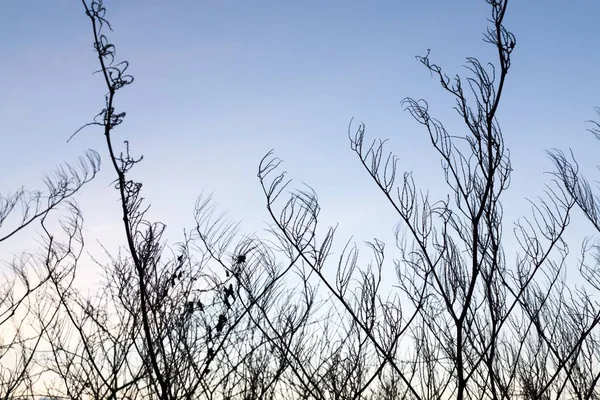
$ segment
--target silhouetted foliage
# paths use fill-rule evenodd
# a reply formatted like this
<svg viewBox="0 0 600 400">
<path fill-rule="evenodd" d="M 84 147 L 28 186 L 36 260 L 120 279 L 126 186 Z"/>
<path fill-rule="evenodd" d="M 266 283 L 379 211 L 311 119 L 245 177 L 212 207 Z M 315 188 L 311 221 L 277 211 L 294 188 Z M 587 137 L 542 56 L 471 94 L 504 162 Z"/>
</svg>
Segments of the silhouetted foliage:
<svg viewBox="0 0 600 400">
<path fill-rule="evenodd" d="M 370 399 L 599 399 L 600 362 L 599 334 L 600 308 L 592 292 L 600 290 L 599 248 L 592 237 L 584 243 L 578 268 L 589 287 L 567 286 L 565 271 L 569 249 L 564 238 L 573 209 L 579 208 L 593 227 L 600 232 L 600 201 L 576 164 L 559 151 L 549 153 L 556 169 L 543 197 L 531 202 L 531 212 L 512 227 L 520 250 L 515 262 L 508 261 L 505 252 L 505 224 L 502 203 L 513 169 L 497 116 L 517 39 L 504 25 L 507 0 L 488 0 L 491 22 L 483 40 L 495 49 L 495 61 L 486 64 L 473 57 L 466 58 L 467 77 L 450 77 L 432 60 L 430 51 L 417 58 L 453 100 L 465 129 L 463 135 L 448 132 L 423 99 L 404 98 L 402 106 L 427 133 L 447 184 L 448 196 L 436 200 L 417 186 L 410 171 L 401 171 L 401 161 L 382 140 L 367 141 L 365 124 L 349 130 L 350 147 L 398 219 L 396 259 L 383 241 L 376 238 L 366 244 L 372 259 L 363 265 L 358 245 L 347 241 L 337 258 L 333 258 L 337 226 L 321 229 L 321 208 L 316 193 L 309 188 L 295 191 L 272 151 L 259 162 L 258 176 L 272 223 L 265 236 L 240 234 L 240 225 L 227 221 L 209 196 L 201 195 L 195 206 L 193 224 L 178 243 L 166 244 L 164 223 L 148 220 L 149 203 L 142 196 L 142 183 L 130 177 L 143 160 L 126 139 L 118 144 L 113 131 L 125 121 L 126 113 L 118 109 L 118 93 L 134 82 L 127 61 L 119 62 L 107 34 L 111 29 L 102 0 L 81 0 L 91 26 L 99 70 L 106 91 L 104 108 L 68 140 L 85 128 L 100 127 L 118 195 L 125 241 L 118 251 L 93 259 L 102 269 L 101 289 L 95 294 L 86 294 L 74 284 L 85 246 L 82 211 L 69 198 L 98 172 L 99 155 L 91 150 L 77 168 L 66 166 L 47 179 L 47 195 L 21 190 L 0 199 L 0 243 L 8 240 L 34 222 L 41 222 L 45 253 L 17 258 L 8 267 L 9 277 L 0 289 L 0 399 L 35 398 L 42 392 L 47 398 L 94 399 Z M 68 207 L 57 228 L 49 223 L 50 214 L 62 204 Z M 390 290 L 383 276 L 392 269 L 399 280 Z M 22 210 L 15 226 L 3 225 L 19 206 Z M 592 132 L 600 139 L 600 124 L 593 122 Z"/>
<path fill-rule="evenodd" d="M 385 141 L 365 142 L 365 126 L 361 124 L 355 133 L 349 132 L 351 147 L 400 220 L 396 236 L 401 258 L 385 263 L 385 246 L 377 239 L 369 245 L 375 252 L 375 263 L 359 269 L 354 247 L 340 257 L 338 274 L 333 281 L 324 274 L 324 263 L 332 244 L 335 228 L 330 228 L 323 239 L 316 238 L 320 209 L 315 193 L 304 190 L 292 192 L 288 200 L 280 200 L 290 182 L 278 171 L 281 161 L 269 154 L 262 161 L 259 172 L 269 211 L 280 236 L 317 275 L 340 306 L 345 318 L 352 321 L 372 351 L 361 350 L 370 356 L 368 361 L 360 361 L 365 384 L 353 385 L 347 380 L 333 391 L 345 398 L 365 397 L 426 399 L 439 398 L 475 399 L 494 398 L 590 398 L 596 391 L 597 362 L 585 354 L 595 354 L 595 341 L 590 335 L 596 326 L 597 306 L 585 292 L 572 293 L 564 281 L 564 271 L 568 248 L 562 238 L 576 199 L 554 180 L 547 186 L 546 197 L 532 204 L 532 214 L 515 225 L 515 236 L 522 250 L 515 265 L 507 263 L 503 248 L 503 210 L 501 201 L 510 181 L 512 169 L 497 116 L 517 39 L 503 25 L 507 1 L 488 0 L 491 10 L 491 24 L 483 40 L 496 48 L 497 62 L 482 64 L 477 58 L 467 57 L 468 78 L 450 77 L 430 59 L 430 51 L 417 59 L 439 80 L 442 87 L 456 102 L 455 109 L 463 121 L 467 135 L 450 134 L 441 122 L 433 117 L 425 100 L 404 99 L 402 105 L 427 131 L 433 147 L 440 159 L 449 194 L 447 198 L 432 200 L 427 192 L 418 190 L 411 173 L 398 171 L 399 158 L 384 149 Z M 398 296 L 380 294 L 381 269 L 394 268 L 398 276 Z M 344 376 L 338 367 L 331 376 Z M 352 360 L 352 355 L 346 354 L 343 360 Z"/>
</svg>

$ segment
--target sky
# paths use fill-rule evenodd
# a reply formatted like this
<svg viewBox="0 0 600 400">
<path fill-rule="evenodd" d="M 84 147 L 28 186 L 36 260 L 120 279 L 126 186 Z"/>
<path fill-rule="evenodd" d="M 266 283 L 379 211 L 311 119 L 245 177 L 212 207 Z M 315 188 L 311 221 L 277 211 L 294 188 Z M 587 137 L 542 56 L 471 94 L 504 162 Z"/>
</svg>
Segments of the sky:
<svg viewBox="0 0 600 400">
<path fill-rule="evenodd" d="M 182 240 L 182 230 L 193 228 L 193 205 L 201 192 L 212 192 L 220 210 L 228 211 L 230 220 L 242 220 L 245 231 L 260 230 L 268 223 L 264 197 L 256 176 L 259 160 L 272 148 L 296 183 L 306 183 L 317 191 L 322 207 L 322 224 L 338 224 L 341 243 L 353 235 L 358 242 L 378 237 L 388 241 L 398 220 L 350 149 L 346 132 L 351 119 L 366 124 L 368 138 L 389 139 L 389 147 L 400 159 L 399 169 L 414 171 L 417 186 L 438 195 L 447 194 L 437 156 L 429 144 L 427 134 L 399 104 L 404 97 L 426 98 L 432 114 L 460 136 L 465 133 L 452 109 L 453 101 L 415 58 L 431 48 L 431 58 L 450 75 L 465 73 L 464 58 L 471 56 L 493 62 L 493 49 L 482 41 L 489 11 L 485 0 L 358 1 L 352 0 L 205 0 L 197 1 L 106 0 L 107 16 L 114 30 L 109 37 L 116 46 L 118 60 L 128 60 L 136 82 L 117 94 L 117 109 L 128 112 L 125 122 L 115 133 L 115 138 L 130 140 L 132 152 L 145 157 L 132 175 L 144 183 L 144 196 L 152 205 L 149 218 L 166 222 L 169 242 Z M 40 188 L 42 175 L 66 160 L 72 162 L 89 147 L 99 151 L 104 161 L 102 173 L 77 196 L 84 214 L 90 252 L 98 251 L 97 240 L 112 248 L 117 245 L 122 231 L 116 192 L 110 187 L 114 178 L 99 129 L 86 129 L 67 144 L 72 133 L 102 109 L 104 92 L 93 51 L 91 27 L 79 1 L 5 1 L 0 18 L 2 49 L 0 56 L 0 112 L 2 140 L 0 154 L 0 194 L 12 191 L 23 185 Z M 600 145 L 588 131 L 586 121 L 596 116 L 593 107 L 599 105 L 600 81 L 597 74 L 600 3 L 596 0 L 562 1 L 510 1 L 505 23 L 518 39 L 498 116 L 513 163 L 512 185 L 505 197 L 505 230 L 511 230 L 516 218 L 529 214 L 528 198 L 540 197 L 552 166 L 545 149 L 572 150 L 592 180 Z M 14 249 L 2 244 L 0 258 Z M 25 244 L 27 232 L 18 238 Z"/>
</svg>

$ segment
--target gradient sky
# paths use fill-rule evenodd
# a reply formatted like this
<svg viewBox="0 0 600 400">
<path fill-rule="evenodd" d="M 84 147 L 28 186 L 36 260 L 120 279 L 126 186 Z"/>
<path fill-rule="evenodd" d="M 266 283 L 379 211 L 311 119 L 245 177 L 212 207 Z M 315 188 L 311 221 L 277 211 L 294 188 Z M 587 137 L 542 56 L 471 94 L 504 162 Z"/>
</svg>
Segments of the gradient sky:
<svg viewBox="0 0 600 400">
<path fill-rule="evenodd" d="M 493 49 L 481 41 L 489 11 L 485 0 L 356 1 L 352 0 L 212 0 L 192 1 L 106 0 L 107 16 L 115 30 L 109 37 L 117 48 L 117 59 L 127 59 L 136 82 L 118 94 L 117 109 L 127 111 L 127 119 L 114 135 L 131 141 L 133 154 L 143 154 L 146 160 L 135 169 L 134 178 L 144 181 L 144 196 L 153 204 L 149 217 L 166 222 L 170 242 L 181 240 L 181 229 L 193 227 L 193 204 L 201 191 L 214 192 L 214 198 L 233 220 L 242 219 L 246 230 L 261 229 L 268 218 L 256 175 L 259 159 L 273 147 L 294 180 L 310 184 L 321 197 L 323 224 L 340 223 L 340 242 L 352 235 L 360 242 L 377 236 L 389 240 L 397 219 L 348 147 L 347 128 L 351 118 L 366 123 L 368 138 L 390 138 L 390 147 L 400 158 L 400 170 L 413 170 L 418 187 L 445 195 L 439 161 L 428 143 L 427 133 L 398 105 L 405 96 L 428 99 L 431 111 L 457 136 L 465 133 L 452 109 L 453 101 L 414 57 L 431 49 L 431 59 L 442 66 L 449 75 L 464 74 L 464 58 L 470 55 L 495 62 Z M 86 129 L 67 144 L 67 138 L 102 109 L 104 90 L 93 51 L 91 27 L 79 1 L 6 1 L 0 14 L 2 49 L 0 56 L 0 110 L 2 141 L 0 148 L 0 188 L 2 194 L 22 186 L 39 187 L 42 174 L 64 161 L 72 161 L 87 148 L 97 149 L 104 158 L 103 172 L 77 198 L 83 209 L 91 250 L 97 238 L 111 248 L 122 234 L 116 192 L 109 187 L 113 177 L 99 130 Z M 507 232 L 517 217 L 529 214 L 526 197 L 537 198 L 550 176 L 542 174 L 552 168 L 545 149 L 572 149 L 592 179 L 600 145 L 587 130 L 585 121 L 596 117 L 593 107 L 599 104 L 598 53 L 600 2 L 595 0 L 558 1 L 511 1 L 505 23 L 518 39 L 499 116 L 514 168 L 512 185 L 505 198 Z M 13 250 L 4 245 L 0 258 Z"/>
</svg>

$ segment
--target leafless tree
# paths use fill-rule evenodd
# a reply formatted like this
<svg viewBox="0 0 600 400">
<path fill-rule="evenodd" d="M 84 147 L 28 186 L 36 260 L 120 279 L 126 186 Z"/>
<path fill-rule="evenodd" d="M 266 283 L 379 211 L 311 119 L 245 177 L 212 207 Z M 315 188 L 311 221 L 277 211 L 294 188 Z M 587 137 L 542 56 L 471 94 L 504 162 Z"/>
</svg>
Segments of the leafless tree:
<svg viewBox="0 0 600 400">
<path fill-rule="evenodd" d="M 351 147 L 400 220 L 396 236 L 401 256 L 392 263 L 398 277 L 398 297 L 384 297 L 379 287 L 381 269 L 388 266 L 383 244 L 377 240 L 370 244 L 375 252 L 376 265 L 357 268 L 356 258 L 349 264 L 342 261 L 351 258 L 347 251 L 341 256 L 336 279 L 326 275 L 324 265 L 332 244 L 335 228 L 327 229 L 323 239 L 317 239 L 320 208 L 315 194 L 305 190 L 293 191 L 287 200 L 281 200 L 290 182 L 279 170 L 280 161 L 269 153 L 261 162 L 258 174 L 275 227 L 298 257 L 319 277 L 344 314 L 358 329 L 373 350 L 363 365 L 373 379 L 361 381 L 369 384 L 369 392 L 351 389 L 356 385 L 349 381 L 328 396 L 350 398 L 393 398 L 432 399 L 571 398 L 592 398 L 597 382 L 596 340 L 590 331 L 597 325 L 598 306 L 585 291 L 570 291 L 563 275 L 569 249 L 563 237 L 576 201 L 594 221 L 596 213 L 590 195 L 580 196 L 588 189 L 572 189 L 576 184 L 560 186 L 560 179 L 549 182 L 544 196 L 533 202 L 531 215 L 516 223 L 514 233 L 522 251 L 514 265 L 507 262 L 504 251 L 502 197 L 509 185 L 512 168 L 497 117 L 516 42 L 515 36 L 504 27 L 507 0 L 486 0 L 491 10 L 490 26 L 483 39 L 496 50 L 496 62 L 483 64 L 476 58 L 467 58 L 468 77 L 450 77 L 427 55 L 416 58 L 440 81 L 443 90 L 455 100 L 455 109 L 463 122 L 466 133 L 462 136 L 448 132 L 440 121 L 432 117 L 426 101 L 407 98 L 401 103 L 416 121 L 425 128 L 439 158 L 449 191 L 447 199 L 432 200 L 427 192 L 418 190 L 410 172 L 398 173 L 399 158 L 385 150 L 384 141 L 365 142 L 365 126 L 361 125 L 355 133 L 349 132 Z M 360 281 L 355 292 L 347 288 L 352 280 Z M 352 360 L 353 354 L 347 353 L 337 363 Z"/>
<path fill-rule="evenodd" d="M 165 224 L 146 220 L 147 205 L 141 196 L 142 184 L 129 178 L 129 173 L 143 158 L 131 156 L 129 142 L 119 151 L 113 137 L 114 129 L 124 121 L 125 113 L 116 111 L 116 93 L 133 82 L 133 77 L 127 73 L 128 63 L 115 61 L 115 48 L 104 34 L 110 27 L 102 0 L 83 1 L 83 5 L 93 27 L 94 43 L 100 66 L 99 73 L 107 86 L 106 104 L 95 120 L 83 127 L 98 126 L 103 130 L 110 163 L 116 175 L 115 187 L 120 197 L 126 244 L 117 256 L 105 255 L 110 261 L 103 264 L 105 285 L 99 296 L 84 296 L 73 284 L 79 253 L 71 247 L 71 268 L 65 276 L 53 280 L 55 309 L 60 310 L 60 316 L 52 320 L 46 335 L 51 349 L 44 365 L 56 377 L 48 390 L 52 396 L 107 398 L 153 398 L 166 399 L 197 398 L 276 398 L 293 356 L 296 374 L 308 380 L 306 372 L 298 372 L 301 356 L 297 351 L 290 356 L 290 346 L 305 323 L 313 305 L 308 284 L 302 286 L 303 303 L 292 303 L 290 290 L 281 287 L 282 278 L 296 266 L 292 259 L 286 267 L 280 267 L 266 245 L 257 238 L 238 236 L 237 227 L 214 215 L 214 207 L 209 198 L 200 199 L 196 211 L 196 226 L 173 251 L 163 240 Z M 79 218 L 73 218 L 68 230 L 83 243 Z"/>
<path fill-rule="evenodd" d="M 53 309 L 47 307 L 46 293 L 49 280 L 61 275 L 64 271 L 49 265 L 45 269 L 36 251 L 25 251 L 16 255 L 10 260 L 2 260 L 0 292 L 0 398 L 11 398 L 20 393 L 33 395 L 32 388 L 34 383 L 38 381 L 41 372 L 33 368 L 44 332 L 49 328 L 37 318 L 41 312 L 51 321 L 55 315 Z M 71 197 L 97 174 L 100 164 L 99 154 L 90 150 L 75 165 L 66 164 L 56 169 L 44 178 L 45 190 L 28 190 L 21 188 L 15 192 L 0 196 L 0 243 L 5 246 L 23 239 L 26 234 L 35 235 L 34 228 L 36 223 L 41 224 L 42 240 L 46 239 L 45 248 L 48 253 L 59 252 L 58 238 L 52 235 L 46 236 L 46 226 L 66 223 L 59 216 L 65 211 L 76 207 Z"/>
<path fill-rule="evenodd" d="M 583 241 L 578 269 L 586 285 L 580 285 L 573 290 L 565 289 L 565 295 L 570 301 L 562 306 L 555 316 L 559 316 L 558 328 L 561 340 L 550 342 L 547 345 L 552 353 L 554 363 L 564 372 L 563 386 L 578 399 L 600 399 L 600 360 L 599 356 L 600 322 L 600 305 L 594 295 L 600 293 L 600 272 L 597 236 L 589 236 Z M 596 234 L 600 233 L 600 201 L 591 184 L 580 172 L 580 168 L 571 151 L 570 157 L 560 150 L 548 152 L 556 168 L 554 174 L 571 200 L 575 203 L 587 221 L 591 224 L 592 232 Z M 600 124 L 596 121 L 589 121 L 593 126 L 588 130 L 600 141 Z M 596 111 L 600 116 L 600 108 L 596 107 Z"/>
<path fill-rule="evenodd" d="M 258 174 L 273 227 L 263 234 L 243 235 L 240 226 L 225 219 L 209 196 L 201 196 L 195 208 L 194 224 L 179 243 L 167 245 L 164 223 L 149 221 L 141 184 L 129 174 L 143 159 L 132 154 L 129 142 L 116 143 L 114 133 L 126 116 L 117 107 L 118 92 L 133 82 L 128 63 L 115 61 L 115 47 L 105 35 L 110 28 L 102 0 L 81 0 L 92 27 L 99 72 L 107 91 L 104 108 L 88 126 L 101 128 L 119 196 L 125 242 L 116 255 L 107 251 L 93 260 L 102 268 L 102 286 L 98 294 L 86 295 L 74 284 L 84 251 L 83 214 L 75 203 L 65 201 L 97 172 L 99 157 L 91 151 L 80 169 L 64 168 L 49 181 L 49 196 L 21 191 L 0 203 L 0 228 L 12 211 L 22 204 L 22 218 L 0 238 L 2 242 L 37 220 L 41 223 L 44 253 L 15 259 L 9 264 L 11 281 L 0 292 L 0 397 L 34 397 L 43 380 L 46 395 L 53 398 L 134 399 L 317 399 L 321 400 L 462 399 L 598 399 L 600 307 L 592 295 L 600 289 L 598 245 L 590 239 L 583 246 L 579 269 L 588 286 L 571 286 L 564 275 L 570 250 L 563 236 L 574 208 L 581 209 L 594 228 L 599 229 L 600 202 L 574 162 L 558 151 L 550 153 L 557 169 L 543 196 L 531 202 L 531 212 L 513 226 L 520 253 L 513 264 L 505 255 L 503 200 L 513 170 L 497 117 L 516 42 L 504 25 L 507 0 L 486 0 L 490 8 L 490 25 L 483 39 L 496 51 L 496 61 L 484 64 L 475 58 L 467 58 L 468 77 L 449 77 L 427 54 L 417 58 L 453 100 L 466 133 L 453 135 L 433 116 L 426 101 L 405 98 L 401 104 L 426 131 L 440 163 L 449 194 L 438 200 L 418 188 L 410 172 L 399 172 L 399 158 L 386 150 L 384 141 L 366 142 L 364 125 L 349 130 L 350 146 L 398 218 L 396 259 L 379 238 L 367 243 L 370 261 L 364 262 L 359 246 L 349 242 L 342 245 L 343 252 L 333 260 L 336 227 L 321 228 L 319 199 L 311 189 L 292 190 L 279 159 L 269 152 L 260 163 Z M 68 207 L 57 225 L 47 216 L 63 201 Z M 384 279 L 391 269 L 399 279 L 391 289 Z M 600 139 L 600 125 L 595 123 L 593 131 Z"/>
</svg>

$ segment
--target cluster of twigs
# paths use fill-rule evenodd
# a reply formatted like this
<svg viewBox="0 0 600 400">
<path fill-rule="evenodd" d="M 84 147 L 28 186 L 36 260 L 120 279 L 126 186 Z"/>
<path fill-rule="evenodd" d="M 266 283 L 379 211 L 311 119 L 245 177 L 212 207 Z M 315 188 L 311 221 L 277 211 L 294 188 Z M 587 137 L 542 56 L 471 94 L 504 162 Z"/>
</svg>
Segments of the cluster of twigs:
<svg viewBox="0 0 600 400">
<path fill-rule="evenodd" d="M 95 297 L 84 294 L 73 284 L 84 250 L 83 215 L 71 196 L 96 175 L 100 155 L 90 150 L 77 167 L 64 166 L 46 179 L 47 193 L 19 190 L 0 199 L 0 242 L 4 243 L 36 221 L 42 224 L 45 254 L 27 254 L 9 264 L 8 278 L 0 288 L 0 398 L 131 399 L 416 399 L 600 399 L 600 306 L 593 296 L 600 290 L 599 247 L 590 239 L 583 247 L 579 270 L 590 287 L 573 289 L 565 281 L 568 250 L 564 237 L 573 209 L 580 208 L 593 227 L 600 231 L 600 201 L 588 181 L 580 175 L 577 164 L 558 151 L 550 154 L 557 170 L 543 197 L 532 203 L 532 212 L 513 228 L 521 251 L 516 263 L 506 261 L 502 201 L 513 171 L 497 116 L 517 39 L 503 26 L 508 0 L 487 0 L 492 14 L 484 40 L 496 49 L 496 63 L 482 64 L 477 58 L 467 58 L 468 77 L 450 77 L 427 55 L 416 58 L 439 80 L 443 90 L 456 101 L 455 109 L 465 124 L 464 136 L 449 133 L 431 114 L 426 101 L 404 98 L 402 105 L 426 131 L 442 166 L 449 197 L 434 201 L 416 185 L 410 172 L 399 172 L 399 158 L 385 149 L 385 141 L 366 142 L 364 124 L 349 132 L 350 146 L 398 218 L 399 259 L 389 259 L 384 243 L 376 239 L 367 244 L 373 261 L 362 264 L 357 246 L 349 243 L 335 261 L 331 256 L 336 228 L 320 231 L 320 204 L 311 190 L 293 190 L 279 159 L 269 152 L 260 163 L 258 174 L 272 223 L 268 238 L 240 235 L 239 227 L 218 214 L 210 197 L 202 197 L 196 205 L 194 226 L 175 247 L 166 245 L 164 223 L 149 221 L 141 184 L 129 174 L 143 159 L 132 155 L 129 143 L 115 141 L 115 129 L 124 122 L 125 113 L 117 110 L 117 93 L 134 82 L 126 62 L 116 62 L 115 47 L 105 35 L 110 26 L 102 0 L 82 0 L 92 31 L 101 76 L 107 91 L 103 110 L 83 128 L 98 126 L 103 130 L 110 165 L 114 172 L 126 242 L 118 254 L 106 254 L 102 289 Z M 382 286 L 383 275 L 392 269 L 399 277 L 393 293 Z M 62 206 L 64 211 L 57 227 L 48 221 Z M 8 219 L 20 210 L 21 219 Z M 600 135 L 597 122 L 591 131 Z"/>
</svg>

